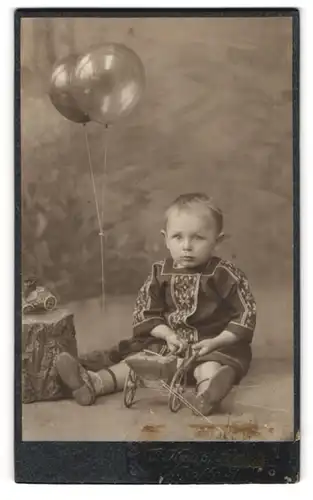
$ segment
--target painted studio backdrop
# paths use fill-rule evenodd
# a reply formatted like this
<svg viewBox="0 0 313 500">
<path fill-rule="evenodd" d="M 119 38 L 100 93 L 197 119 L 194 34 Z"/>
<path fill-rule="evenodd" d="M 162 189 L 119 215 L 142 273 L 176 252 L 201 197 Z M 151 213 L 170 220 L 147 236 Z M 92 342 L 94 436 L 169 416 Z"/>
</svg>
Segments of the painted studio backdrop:
<svg viewBox="0 0 313 500">
<path fill-rule="evenodd" d="M 225 214 L 227 238 L 219 254 L 234 261 L 248 276 L 258 302 L 259 318 L 254 344 L 254 357 L 276 357 L 292 361 L 292 256 L 293 250 L 292 207 L 292 21 L 286 18 L 260 19 L 39 19 L 23 19 L 21 37 L 22 215 L 22 261 L 24 274 L 34 274 L 52 289 L 61 303 L 75 303 L 82 318 L 79 328 L 96 328 L 100 333 L 95 341 L 81 335 L 79 341 L 82 350 L 129 335 L 134 298 L 152 262 L 165 256 L 161 235 L 164 207 L 178 194 L 189 191 L 204 191 L 215 198 Z M 105 288 L 108 302 L 106 335 L 100 318 L 96 325 L 90 325 L 90 311 L 101 295 L 101 265 L 97 218 L 82 127 L 63 118 L 52 105 L 47 94 L 47 85 L 53 64 L 57 59 L 107 41 L 124 43 L 138 54 L 145 68 L 146 87 L 139 104 L 132 114 L 120 120 L 110 131 L 107 153 L 107 168 L 103 174 L 104 143 L 103 128 L 93 123 L 87 126 L 97 186 L 101 185 L 104 174 Z"/>
</svg>

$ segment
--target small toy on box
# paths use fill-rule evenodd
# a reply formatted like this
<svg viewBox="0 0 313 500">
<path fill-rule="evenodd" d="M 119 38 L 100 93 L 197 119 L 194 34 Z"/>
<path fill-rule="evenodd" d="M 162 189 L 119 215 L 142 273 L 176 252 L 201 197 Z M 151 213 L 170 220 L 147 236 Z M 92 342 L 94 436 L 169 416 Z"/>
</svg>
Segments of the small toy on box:
<svg viewBox="0 0 313 500">
<path fill-rule="evenodd" d="M 59 399 L 67 395 L 55 369 L 55 357 L 62 352 L 67 352 L 77 357 L 77 345 L 73 314 L 65 309 L 55 309 L 56 299 L 46 288 L 37 286 L 37 280 L 29 277 L 24 283 L 23 291 L 22 340 L 22 402 L 27 403 Z"/>
<path fill-rule="evenodd" d="M 54 310 L 57 304 L 57 300 L 55 296 L 46 288 L 38 285 L 37 279 L 34 277 L 29 277 L 24 280 L 23 286 L 22 305 L 23 314 L 33 314 L 48 311 Z"/>
</svg>

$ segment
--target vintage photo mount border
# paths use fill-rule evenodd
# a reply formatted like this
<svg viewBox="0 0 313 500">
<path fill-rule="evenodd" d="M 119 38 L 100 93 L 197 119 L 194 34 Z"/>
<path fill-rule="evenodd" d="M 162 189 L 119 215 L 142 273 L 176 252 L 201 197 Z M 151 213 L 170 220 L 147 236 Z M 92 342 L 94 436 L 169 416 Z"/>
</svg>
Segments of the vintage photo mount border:
<svg viewBox="0 0 313 500">
<path fill-rule="evenodd" d="M 299 480 L 300 419 L 300 235 L 299 138 L 299 83 L 300 53 L 299 10 L 287 8 L 275 9 L 86 9 L 65 9 L 16 9 L 15 14 L 15 126 L 15 329 L 15 446 L 15 481 L 19 483 L 118 484 L 165 484 L 278 483 L 292 483 Z M 21 182 L 20 79 L 20 37 L 21 19 L 29 17 L 65 17 L 259 17 L 291 17 L 293 25 L 293 52 L 292 75 L 293 98 L 293 218 L 294 258 L 293 262 L 294 278 L 294 437 L 293 441 L 271 442 L 65 442 L 22 442 L 21 365 Z"/>
</svg>

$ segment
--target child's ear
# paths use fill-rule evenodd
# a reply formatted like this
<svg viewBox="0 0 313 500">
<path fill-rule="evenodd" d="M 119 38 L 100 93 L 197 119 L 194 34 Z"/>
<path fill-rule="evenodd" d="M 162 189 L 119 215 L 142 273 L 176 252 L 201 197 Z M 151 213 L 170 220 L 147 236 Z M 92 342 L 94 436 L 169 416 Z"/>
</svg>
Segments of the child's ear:
<svg viewBox="0 0 313 500">
<path fill-rule="evenodd" d="M 221 232 L 223 233 L 220 233 L 216 240 L 216 244 L 218 245 L 222 243 L 224 241 L 229 238 L 229 235 L 225 235 L 225 233 Z"/>
<path fill-rule="evenodd" d="M 167 241 L 167 237 L 166 232 L 165 230 L 161 230 L 161 233 L 164 239 L 164 242 L 167 248 L 168 248 Z"/>
</svg>

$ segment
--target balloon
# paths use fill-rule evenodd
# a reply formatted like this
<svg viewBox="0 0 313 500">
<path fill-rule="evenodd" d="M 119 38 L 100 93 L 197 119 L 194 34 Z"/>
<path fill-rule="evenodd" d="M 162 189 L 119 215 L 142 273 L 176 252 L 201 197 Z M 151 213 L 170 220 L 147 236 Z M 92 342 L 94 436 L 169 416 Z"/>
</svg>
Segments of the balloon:
<svg viewBox="0 0 313 500">
<path fill-rule="evenodd" d="M 144 90 L 145 78 L 145 74 L 143 64 L 137 54 L 127 47 L 121 44 L 109 43 L 91 50 L 79 58 L 73 73 L 73 94 L 81 109 L 85 111 L 92 120 L 108 125 L 113 123 L 121 117 L 128 115 L 137 104 Z"/>
<path fill-rule="evenodd" d="M 72 83 L 71 85 L 72 76 L 77 60 L 78 56 L 74 55 L 69 55 L 56 63 L 53 68 L 50 80 L 50 85 L 49 96 L 52 103 L 59 112 L 67 119 L 77 123 L 85 123 L 91 120 L 88 115 L 81 110 L 72 94 Z"/>
</svg>

